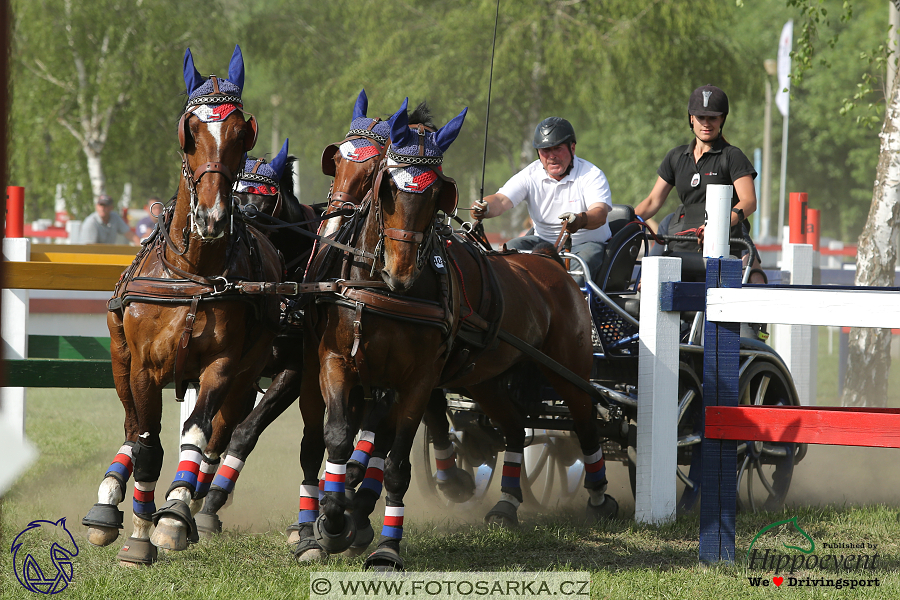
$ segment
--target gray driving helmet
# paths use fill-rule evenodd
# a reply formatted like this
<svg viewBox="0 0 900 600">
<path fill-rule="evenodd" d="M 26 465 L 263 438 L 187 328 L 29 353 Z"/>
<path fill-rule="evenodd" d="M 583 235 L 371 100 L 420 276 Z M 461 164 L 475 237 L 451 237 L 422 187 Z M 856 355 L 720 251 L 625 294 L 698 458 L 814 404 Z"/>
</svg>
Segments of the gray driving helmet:
<svg viewBox="0 0 900 600">
<path fill-rule="evenodd" d="M 535 130 L 533 145 L 535 149 L 548 148 L 567 143 L 576 143 L 576 138 L 574 129 L 568 121 L 559 117 L 548 117 L 539 123 Z"/>
</svg>

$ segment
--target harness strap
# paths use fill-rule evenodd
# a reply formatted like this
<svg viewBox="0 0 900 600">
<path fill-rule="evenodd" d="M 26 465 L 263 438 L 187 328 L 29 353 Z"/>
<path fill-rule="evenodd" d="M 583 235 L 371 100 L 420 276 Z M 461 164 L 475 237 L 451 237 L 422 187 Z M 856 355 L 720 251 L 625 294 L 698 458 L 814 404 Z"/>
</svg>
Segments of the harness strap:
<svg viewBox="0 0 900 600">
<path fill-rule="evenodd" d="M 358 301 L 356 303 L 354 322 L 352 323 L 353 327 L 354 342 L 352 348 L 351 355 L 354 359 L 361 385 L 363 386 L 365 398 L 371 396 L 370 376 L 367 363 L 361 346 L 362 330 L 362 319 L 364 304 Z"/>
<path fill-rule="evenodd" d="M 187 385 L 183 378 L 184 370 L 188 352 L 188 347 L 191 339 L 200 296 L 194 296 L 191 302 L 190 308 L 186 317 L 184 329 L 179 342 L 176 347 L 174 371 L 175 394 L 178 402 L 184 401 Z"/>
</svg>

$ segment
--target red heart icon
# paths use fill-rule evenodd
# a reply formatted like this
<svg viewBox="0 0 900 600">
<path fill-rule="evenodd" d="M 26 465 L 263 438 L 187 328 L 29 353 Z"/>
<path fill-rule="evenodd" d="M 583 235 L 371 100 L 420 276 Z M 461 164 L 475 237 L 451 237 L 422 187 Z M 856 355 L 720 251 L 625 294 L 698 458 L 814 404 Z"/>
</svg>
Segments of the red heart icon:
<svg viewBox="0 0 900 600">
<path fill-rule="evenodd" d="M 773 582 L 774 582 L 776 586 L 779 586 L 783 584 L 784 578 L 782 577 L 773 577 Z"/>
</svg>

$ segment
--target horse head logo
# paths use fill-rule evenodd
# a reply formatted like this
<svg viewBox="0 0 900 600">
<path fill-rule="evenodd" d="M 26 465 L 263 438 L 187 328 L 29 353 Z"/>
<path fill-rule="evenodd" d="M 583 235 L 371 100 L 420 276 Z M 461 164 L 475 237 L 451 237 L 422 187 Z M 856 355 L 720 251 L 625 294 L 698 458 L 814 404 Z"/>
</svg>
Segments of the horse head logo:
<svg viewBox="0 0 900 600">
<path fill-rule="evenodd" d="M 809 542 L 808 547 L 804 548 L 799 546 L 791 545 L 781 542 L 785 549 L 796 550 L 808 555 L 814 552 L 815 548 L 815 543 L 812 537 L 806 531 L 801 528 L 797 522 L 797 516 L 791 517 L 793 518 L 776 522 L 769 525 L 760 530 L 758 534 L 754 537 L 748 549 L 747 555 L 749 557 L 758 539 L 765 533 L 775 528 L 785 525 L 789 525 L 795 532 L 799 534 Z"/>
<path fill-rule="evenodd" d="M 79 550 L 72 535 L 66 527 L 66 519 L 62 518 L 55 522 L 43 520 L 32 521 L 27 527 L 16 536 L 11 547 L 15 574 L 20 584 L 31 592 L 49 595 L 56 594 L 66 589 L 73 576 L 73 558 L 78 555 Z"/>
</svg>

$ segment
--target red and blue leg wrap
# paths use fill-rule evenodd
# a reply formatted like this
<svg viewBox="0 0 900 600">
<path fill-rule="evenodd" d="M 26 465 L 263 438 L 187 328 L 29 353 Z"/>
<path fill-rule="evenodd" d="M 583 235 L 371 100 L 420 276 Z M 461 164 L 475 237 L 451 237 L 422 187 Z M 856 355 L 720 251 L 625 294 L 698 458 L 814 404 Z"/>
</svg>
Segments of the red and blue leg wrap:
<svg viewBox="0 0 900 600">
<path fill-rule="evenodd" d="M 147 520 L 152 520 L 152 515 L 156 512 L 155 497 L 155 489 L 157 482 L 145 482 L 135 481 L 133 496 L 133 513 L 140 518 Z"/>
<path fill-rule="evenodd" d="M 337 463 L 326 461 L 326 465 L 324 489 L 325 493 L 332 492 L 340 494 L 345 494 L 346 463 Z"/>
<path fill-rule="evenodd" d="M 504 461 L 501 482 L 501 488 L 511 488 L 516 490 L 520 490 L 521 465 L 523 454 L 520 452 L 512 452 L 508 450 L 504 454 Z"/>
<path fill-rule="evenodd" d="M 213 459 L 205 456 L 200 466 L 200 471 L 198 474 L 198 485 L 193 497 L 196 499 L 204 498 L 208 493 L 220 462 L 219 458 Z"/>
<path fill-rule="evenodd" d="M 351 461 L 357 462 L 365 467 L 368 463 L 374 444 L 375 434 L 370 431 L 361 431 L 359 440 L 350 458 Z"/>
<path fill-rule="evenodd" d="M 197 489 L 200 466 L 204 457 L 198 446 L 190 444 L 182 444 L 179 459 L 178 471 L 177 472 L 170 490 L 180 486 L 188 487 L 192 493 Z"/>
<path fill-rule="evenodd" d="M 231 454 L 226 454 L 213 479 L 212 485 L 230 494 L 233 490 L 236 482 L 244 465 L 244 461 Z"/>
<path fill-rule="evenodd" d="M 602 451 L 602 446 L 593 453 L 589 455 L 586 454 L 584 459 L 585 469 L 585 487 L 591 489 L 607 483 L 605 464 L 605 460 Z"/>
<path fill-rule="evenodd" d="M 434 451 L 436 463 L 436 478 L 438 482 L 445 481 L 449 478 L 448 471 L 456 468 L 456 453 L 452 444 L 446 448 L 442 449 L 435 448 Z"/>
<path fill-rule="evenodd" d="M 298 523 L 301 524 L 315 522 L 319 515 L 319 486 L 315 484 L 302 484 L 300 487 L 299 512 Z"/>
<path fill-rule="evenodd" d="M 383 489 L 384 469 L 384 458 L 376 457 L 371 457 L 369 461 L 364 480 L 360 485 L 359 490 L 368 489 L 374 492 L 379 498 Z"/>
<path fill-rule="evenodd" d="M 124 488 L 130 478 L 133 471 L 133 442 L 125 442 L 119 450 L 104 477 L 112 476 L 118 480 Z"/>
<path fill-rule="evenodd" d="M 385 513 L 382 531 L 381 532 L 382 536 L 398 540 L 402 540 L 403 532 L 404 504 L 392 502 L 390 499 L 386 499 Z"/>
</svg>

